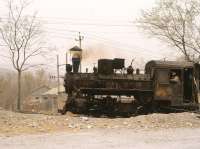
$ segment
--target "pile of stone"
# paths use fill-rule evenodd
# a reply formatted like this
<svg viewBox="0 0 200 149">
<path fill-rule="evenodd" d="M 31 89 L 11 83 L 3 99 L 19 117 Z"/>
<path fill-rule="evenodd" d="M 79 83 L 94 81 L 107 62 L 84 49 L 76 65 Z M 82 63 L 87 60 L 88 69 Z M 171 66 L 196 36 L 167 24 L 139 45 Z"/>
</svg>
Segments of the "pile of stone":
<svg viewBox="0 0 200 149">
<path fill-rule="evenodd" d="M 160 114 L 154 114 L 135 116 L 137 117 L 123 118 L 122 117 L 114 118 L 105 117 L 99 118 L 82 115 L 77 115 L 70 113 L 65 114 L 67 115 L 54 115 L 34 114 L 30 114 L 16 113 L 3 110 L 0 110 L 0 135 L 11 135 L 27 133 L 29 134 L 36 133 L 42 133 L 61 132 L 76 131 L 92 129 L 131 129 L 131 131 L 152 130 L 162 129 L 175 128 L 200 128 L 200 115 L 193 113 L 182 113 Z"/>
</svg>

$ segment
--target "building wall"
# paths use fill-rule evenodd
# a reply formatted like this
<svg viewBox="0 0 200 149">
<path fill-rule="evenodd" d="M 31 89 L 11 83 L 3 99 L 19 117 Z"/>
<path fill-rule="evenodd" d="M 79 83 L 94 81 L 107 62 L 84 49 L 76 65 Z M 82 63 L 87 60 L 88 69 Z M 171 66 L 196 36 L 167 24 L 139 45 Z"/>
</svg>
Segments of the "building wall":
<svg viewBox="0 0 200 149">
<path fill-rule="evenodd" d="M 58 111 L 58 109 L 62 109 L 64 105 L 66 99 L 66 95 L 58 95 L 60 96 L 54 95 L 43 95 L 39 96 L 31 96 L 26 99 L 23 103 L 23 111 L 26 112 L 37 113 L 52 114 L 56 114 Z"/>
</svg>

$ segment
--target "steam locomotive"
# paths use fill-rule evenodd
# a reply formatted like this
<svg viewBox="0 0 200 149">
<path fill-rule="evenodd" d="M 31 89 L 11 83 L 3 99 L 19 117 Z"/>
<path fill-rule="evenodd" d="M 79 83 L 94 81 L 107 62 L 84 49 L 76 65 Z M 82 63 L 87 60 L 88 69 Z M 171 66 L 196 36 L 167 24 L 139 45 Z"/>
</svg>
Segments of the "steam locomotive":
<svg viewBox="0 0 200 149">
<path fill-rule="evenodd" d="M 63 109 L 63 113 L 70 111 L 77 113 L 85 113 L 90 112 L 112 114 L 133 114 L 142 112 L 145 113 L 157 111 L 164 109 L 191 110 L 195 110 L 199 108 L 199 91 L 200 69 L 200 65 L 189 62 L 163 61 L 155 61 L 153 60 L 146 63 L 144 73 L 141 73 L 139 69 L 134 70 L 132 66 L 125 68 L 125 60 L 120 58 L 110 59 L 98 59 L 98 67 L 94 67 L 91 73 L 86 72 L 84 73 L 79 71 L 81 59 L 76 57 L 72 59 L 72 65 L 68 64 L 66 66 L 66 73 L 64 79 L 64 84 L 65 90 L 68 95 L 68 98 Z"/>
</svg>

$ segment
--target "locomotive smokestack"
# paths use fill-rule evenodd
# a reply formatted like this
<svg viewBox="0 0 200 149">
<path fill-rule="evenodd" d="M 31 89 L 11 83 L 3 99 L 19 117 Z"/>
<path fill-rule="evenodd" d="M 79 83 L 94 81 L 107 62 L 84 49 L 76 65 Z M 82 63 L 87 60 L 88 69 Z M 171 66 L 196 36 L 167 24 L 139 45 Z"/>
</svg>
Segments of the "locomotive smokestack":
<svg viewBox="0 0 200 149">
<path fill-rule="evenodd" d="M 74 73 L 78 73 L 81 61 L 81 59 L 80 58 L 72 57 L 72 65 L 73 71 Z"/>
<path fill-rule="evenodd" d="M 70 53 L 72 60 L 72 65 L 73 71 L 74 73 L 78 73 L 80 69 L 81 72 L 81 65 L 82 53 L 82 49 L 77 46 L 76 46 L 74 47 L 71 49 L 70 48 Z"/>
</svg>

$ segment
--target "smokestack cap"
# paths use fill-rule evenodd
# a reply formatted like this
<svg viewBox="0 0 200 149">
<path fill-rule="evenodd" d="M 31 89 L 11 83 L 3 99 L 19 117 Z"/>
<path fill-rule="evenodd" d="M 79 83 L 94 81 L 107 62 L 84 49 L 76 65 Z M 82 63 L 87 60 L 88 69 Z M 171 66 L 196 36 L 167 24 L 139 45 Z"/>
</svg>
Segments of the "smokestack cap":
<svg viewBox="0 0 200 149">
<path fill-rule="evenodd" d="M 77 46 L 75 46 L 72 48 L 68 50 L 72 52 L 73 51 L 82 51 L 82 49 Z"/>
</svg>

